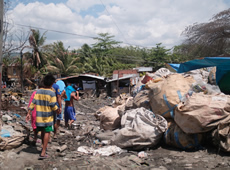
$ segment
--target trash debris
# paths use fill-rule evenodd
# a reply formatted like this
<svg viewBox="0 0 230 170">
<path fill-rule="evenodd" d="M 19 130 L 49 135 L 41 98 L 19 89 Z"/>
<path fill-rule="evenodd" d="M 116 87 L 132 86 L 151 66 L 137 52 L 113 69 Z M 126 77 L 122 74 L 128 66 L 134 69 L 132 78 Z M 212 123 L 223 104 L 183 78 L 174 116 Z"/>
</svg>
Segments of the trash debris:
<svg viewBox="0 0 230 170">
<path fill-rule="evenodd" d="M 147 74 L 143 77 L 145 78 L 140 82 L 144 84 L 146 84 L 148 81 L 155 80 Z"/>
<path fill-rule="evenodd" d="M 82 153 L 89 154 L 93 154 L 94 150 L 93 148 L 86 146 L 81 146 L 77 148 L 77 151 Z"/>
<path fill-rule="evenodd" d="M 114 132 L 109 130 L 104 132 L 99 132 L 99 133 L 94 136 L 101 141 L 106 140 L 110 140 L 114 134 Z"/>
<path fill-rule="evenodd" d="M 143 90 L 141 91 L 134 97 L 133 102 L 134 107 L 132 108 L 138 108 L 143 107 L 149 110 L 150 110 L 151 106 L 150 107 L 149 94 L 149 90 Z"/>
<path fill-rule="evenodd" d="M 106 145 L 110 144 L 110 141 L 109 140 L 103 140 L 100 142 L 104 145 Z"/>
<path fill-rule="evenodd" d="M 98 140 L 94 140 L 93 143 L 98 145 L 102 143 L 97 139 Z"/>
<path fill-rule="evenodd" d="M 67 149 L 67 145 L 63 145 L 57 148 L 57 152 L 62 152 Z"/>
<path fill-rule="evenodd" d="M 2 118 L 3 121 L 5 122 L 13 120 L 11 116 L 7 115 L 3 115 Z"/>
<path fill-rule="evenodd" d="M 141 164 L 146 163 L 144 161 L 135 155 L 130 155 L 128 158 L 129 160 L 134 162 L 135 163 L 140 166 Z"/>
<path fill-rule="evenodd" d="M 0 138 L 0 150 L 7 150 L 12 149 L 19 146 L 20 145 L 21 145 L 26 137 L 27 136 L 23 134 L 20 134 L 16 136 L 15 134 L 15 136 Z"/>
<path fill-rule="evenodd" d="M 104 156 L 110 156 L 117 153 L 120 154 L 124 152 L 128 152 L 125 150 L 124 150 L 117 146 L 113 145 L 109 146 L 105 146 L 94 150 L 93 155 L 97 155 L 98 154 Z"/>
<path fill-rule="evenodd" d="M 147 158 L 148 156 L 146 152 L 142 151 L 138 153 L 138 157 L 141 158 Z"/>
<path fill-rule="evenodd" d="M 207 83 L 207 71 L 199 70 L 192 72 L 182 74 L 172 73 L 169 70 L 161 68 L 154 73 L 149 73 L 139 79 L 138 83 L 130 89 L 132 94 L 124 93 L 115 98 L 111 97 L 93 98 L 97 95 L 89 95 L 86 99 L 82 99 L 75 103 L 76 113 L 76 122 L 72 124 L 71 130 L 64 128 L 64 121 L 61 121 L 58 134 L 56 139 L 51 138 L 47 152 L 50 157 L 42 165 L 34 160 L 34 153 L 40 153 L 41 141 L 34 146 L 31 144 L 34 138 L 30 122 L 25 122 L 25 115 L 14 108 L 26 111 L 26 104 L 31 91 L 25 92 L 28 94 L 20 94 L 16 92 L 7 93 L 3 93 L 2 98 L 4 101 L 4 109 L 0 111 L 0 151 L 0 167 L 7 167 L 10 159 L 16 161 L 26 160 L 24 167 L 36 169 L 41 169 L 45 167 L 51 169 L 57 167 L 61 169 L 67 169 L 73 165 L 78 169 L 94 169 L 92 168 L 105 169 L 109 168 L 116 169 L 169 169 L 186 168 L 188 169 L 200 167 L 204 169 L 212 167 L 219 169 L 228 169 L 229 165 L 229 160 L 222 152 L 221 156 L 211 154 L 219 151 L 230 152 L 229 127 L 230 114 L 229 101 L 229 96 L 221 93 L 218 86 Z M 186 152 L 191 149 L 204 149 L 207 139 L 207 135 L 217 148 L 213 147 L 197 152 Z M 39 133 L 37 138 L 41 138 L 41 133 Z M 4 151 L 11 149 L 11 151 Z"/>
<path fill-rule="evenodd" d="M 14 130 L 12 126 L 8 125 L 3 125 L 0 132 L 0 136 L 3 137 L 10 137 L 19 135 L 22 134 Z"/>
<path fill-rule="evenodd" d="M 97 155 L 106 156 L 110 156 L 117 153 L 119 154 L 123 152 L 127 152 L 128 151 L 124 150 L 117 146 L 113 145 L 109 146 L 105 146 L 97 149 L 94 149 L 90 147 L 84 146 L 78 147 L 77 151 L 80 152 L 87 154 Z"/>
</svg>

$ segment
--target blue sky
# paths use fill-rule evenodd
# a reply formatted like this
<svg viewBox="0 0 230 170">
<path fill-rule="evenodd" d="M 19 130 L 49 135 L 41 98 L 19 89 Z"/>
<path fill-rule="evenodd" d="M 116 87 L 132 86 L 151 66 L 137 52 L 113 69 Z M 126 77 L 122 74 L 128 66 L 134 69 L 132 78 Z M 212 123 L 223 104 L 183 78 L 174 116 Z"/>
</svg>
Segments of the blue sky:
<svg viewBox="0 0 230 170">
<path fill-rule="evenodd" d="M 228 5 L 230 5 L 230 1 L 228 0 L 224 0 L 224 4 L 225 3 Z"/>
<path fill-rule="evenodd" d="M 66 0 L 39 0 L 39 2 L 41 2 L 45 4 L 53 3 L 57 4 L 58 3 L 65 3 L 68 1 Z M 15 2 L 16 4 L 20 2 L 25 4 L 32 3 L 36 2 L 38 0 L 11 0 L 11 2 Z"/>
<path fill-rule="evenodd" d="M 217 13 L 227 9 L 230 7 L 230 0 L 143 0 L 60 0 L 12 0 L 12 7 L 8 14 L 10 20 L 15 29 L 20 29 L 28 32 L 30 28 L 40 29 L 41 32 L 47 31 L 46 34 L 47 39 L 45 43 L 50 43 L 58 41 L 62 41 L 66 47 L 77 48 L 81 47 L 85 43 L 90 45 L 96 42 L 92 37 L 98 36 L 98 33 L 108 33 L 115 36 L 115 40 L 123 42 L 122 45 L 132 44 L 130 45 L 150 48 L 159 43 L 168 48 L 178 45 L 182 42 L 184 38 L 181 34 L 186 27 L 196 22 L 200 23 L 207 22 Z"/>
<path fill-rule="evenodd" d="M 94 16 L 95 17 L 99 17 L 99 13 L 103 12 L 105 8 L 104 7 L 103 5 L 97 4 L 99 5 L 95 5 L 90 7 L 86 10 L 82 10 L 79 14 L 83 17 L 87 16 L 88 15 Z"/>
</svg>

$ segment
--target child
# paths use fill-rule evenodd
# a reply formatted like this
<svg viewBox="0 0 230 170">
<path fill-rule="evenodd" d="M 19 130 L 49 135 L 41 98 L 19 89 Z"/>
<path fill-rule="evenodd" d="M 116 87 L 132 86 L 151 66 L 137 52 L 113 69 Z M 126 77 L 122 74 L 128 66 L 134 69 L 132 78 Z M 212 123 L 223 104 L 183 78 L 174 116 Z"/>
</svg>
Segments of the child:
<svg viewBox="0 0 230 170">
<path fill-rule="evenodd" d="M 65 89 L 66 85 L 65 84 L 62 80 L 59 80 L 55 83 L 59 86 L 61 99 L 60 103 L 61 101 L 61 107 L 59 107 L 63 109 L 61 109 L 61 113 L 58 115 L 57 116 L 56 125 L 57 129 L 57 131 L 59 127 L 61 122 L 63 119 L 65 104 L 63 99 L 68 97 L 66 97 Z M 55 133 L 55 128 L 54 131 Z"/>
<path fill-rule="evenodd" d="M 60 125 L 60 122 L 62 118 L 62 115 L 60 114 L 57 115 L 56 112 L 53 113 L 54 117 L 54 134 L 53 138 L 56 139 L 57 137 L 57 132 Z M 52 85 L 52 89 L 55 93 L 57 98 L 57 105 L 61 112 L 62 109 L 61 100 L 61 94 L 59 86 L 55 83 Z"/>
<path fill-rule="evenodd" d="M 34 134 L 34 138 L 32 144 L 35 145 L 36 145 L 37 139 L 37 135 L 38 133 L 36 129 L 37 128 L 36 125 L 36 107 L 34 107 L 34 111 L 33 109 L 31 119 L 31 123 L 33 130 Z M 33 100 L 34 97 L 37 91 L 35 90 L 32 94 L 30 98 L 29 104 L 28 105 L 28 109 L 30 105 Z M 42 82 L 40 82 L 38 86 L 39 89 L 43 87 Z"/>
<path fill-rule="evenodd" d="M 27 114 L 26 119 L 27 121 L 30 120 L 31 109 L 32 111 L 36 106 L 36 121 L 37 131 L 41 131 L 42 144 L 42 150 L 39 159 L 44 159 L 48 157 L 48 155 L 46 155 L 46 151 L 48 143 L 50 136 L 50 132 L 53 131 L 53 111 L 57 111 L 58 114 L 59 112 L 57 104 L 56 106 L 57 98 L 56 100 L 56 95 L 51 89 L 52 86 L 55 81 L 54 75 L 48 74 L 44 77 L 43 82 L 44 88 L 38 89 L 34 97 L 34 98 L 29 107 L 29 110 Z"/>
<path fill-rule="evenodd" d="M 79 97 L 79 92 L 75 90 L 77 89 L 75 87 L 74 89 L 70 83 L 69 83 L 66 89 L 66 96 L 67 98 L 65 100 L 65 111 L 64 111 L 65 125 L 66 129 L 67 127 L 71 128 L 72 123 L 76 120 L 75 115 L 75 111 L 73 103 L 73 100 L 77 100 L 81 99 Z"/>
</svg>

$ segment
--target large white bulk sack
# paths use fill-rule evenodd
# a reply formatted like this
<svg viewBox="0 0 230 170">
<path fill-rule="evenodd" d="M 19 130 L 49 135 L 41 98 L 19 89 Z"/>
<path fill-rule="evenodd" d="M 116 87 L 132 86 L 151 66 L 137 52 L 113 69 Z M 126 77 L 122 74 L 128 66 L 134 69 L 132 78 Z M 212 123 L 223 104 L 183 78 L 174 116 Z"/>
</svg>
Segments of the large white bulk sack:
<svg viewBox="0 0 230 170">
<path fill-rule="evenodd" d="M 111 139 L 111 143 L 116 145 L 122 148 L 131 148 L 135 150 L 139 150 L 148 147 L 152 147 L 157 145 L 162 137 L 163 134 L 167 128 L 167 122 L 162 116 L 155 114 L 152 112 L 142 107 L 137 109 L 127 110 L 126 113 L 122 116 L 121 121 L 121 129 L 116 131 L 112 138 Z"/>
</svg>

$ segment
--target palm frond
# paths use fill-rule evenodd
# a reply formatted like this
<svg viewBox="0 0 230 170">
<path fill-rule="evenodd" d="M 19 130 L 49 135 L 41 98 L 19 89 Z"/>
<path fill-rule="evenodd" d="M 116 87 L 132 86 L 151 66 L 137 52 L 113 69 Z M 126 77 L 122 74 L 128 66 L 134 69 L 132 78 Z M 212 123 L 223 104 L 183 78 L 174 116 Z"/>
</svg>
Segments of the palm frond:
<svg viewBox="0 0 230 170">
<path fill-rule="evenodd" d="M 54 66 L 49 65 L 48 67 L 47 65 L 47 69 L 49 72 L 56 73 L 60 73 L 60 69 Z"/>
</svg>

